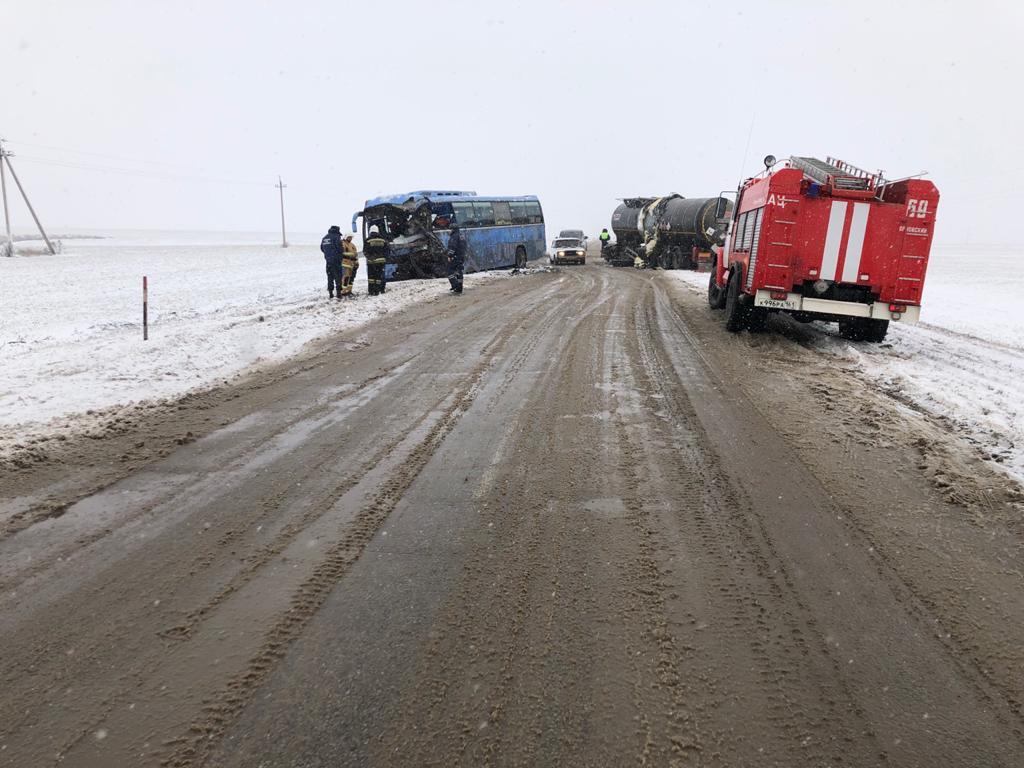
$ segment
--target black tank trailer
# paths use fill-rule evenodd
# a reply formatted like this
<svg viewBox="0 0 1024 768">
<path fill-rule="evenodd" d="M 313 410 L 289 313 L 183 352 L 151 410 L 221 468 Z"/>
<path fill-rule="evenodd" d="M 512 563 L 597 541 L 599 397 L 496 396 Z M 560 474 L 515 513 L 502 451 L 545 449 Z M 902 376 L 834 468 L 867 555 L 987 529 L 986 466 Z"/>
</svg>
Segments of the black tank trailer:
<svg viewBox="0 0 1024 768">
<path fill-rule="evenodd" d="M 612 229 L 616 236 L 616 245 L 606 253 L 606 260 L 616 266 L 632 265 L 637 254 L 642 258 L 646 266 L 670 269 L 694 269 L 703 261 L 710 261 L 711 248 L 723 246 L 733 203 L 725 198 L 687 198 L 674 194 L 657 198 L 627 198 L 616 208 L 612 218 Z"/>
<path fill-rule="evenodd" d="M 602 255 L 607 262 L 613 266 L 633 266 L 634 260 L 638 255 L 642 255 L 643 237 L 638 223 L 642 209 L 657 198 L 626 198 L 617 206 L 612 215 L 611 222 L 612 231 L 615 236 L 615 242 L 607 245 L 602 251 Z"/>
<path fill-rule="evenodd" d="M 723 247 L 733 203 L 726 198 L 684 198 L 678 195 L 672 195 L 658 199 L 643 208 L 638 226 L 643 232 L 646 266 L 670 269 L 695 269 L 700 261 L 708 261 L 713 247 Z"/>
</svg>

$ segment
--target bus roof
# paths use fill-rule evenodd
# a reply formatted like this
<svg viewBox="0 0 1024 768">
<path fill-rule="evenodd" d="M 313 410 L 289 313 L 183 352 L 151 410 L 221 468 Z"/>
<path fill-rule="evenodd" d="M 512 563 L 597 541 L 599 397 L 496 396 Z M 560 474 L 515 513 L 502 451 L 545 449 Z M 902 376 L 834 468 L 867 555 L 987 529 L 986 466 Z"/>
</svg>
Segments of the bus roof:
<svg viewBox="0 0 1024 768">
<path fill-rule="evenodd" d="M 417 200 L 439 201 L 450 202 L 475 201 L 481 202 L 520 201 L 538 202 L 538 197 L 534 195 L 522 196 L 479 196 L 474 192 L 426 190 L 420 190 L 405 193 L 386 195 L 367 200 L 364 207 L 368 209 L 380 205 L 392 205 L 399 206 Z"/>
</svg>

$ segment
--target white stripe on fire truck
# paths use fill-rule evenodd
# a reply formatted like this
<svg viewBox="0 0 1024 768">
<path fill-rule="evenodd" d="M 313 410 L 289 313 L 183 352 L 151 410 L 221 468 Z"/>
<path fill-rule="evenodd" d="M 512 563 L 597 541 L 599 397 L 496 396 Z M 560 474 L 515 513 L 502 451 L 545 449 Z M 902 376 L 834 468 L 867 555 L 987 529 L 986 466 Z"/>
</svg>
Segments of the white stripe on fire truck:
<svg viewBox="0 0 1024 768">
<path fill-rule="evenodd" d="M 838 267 L 838 261 L 847 208 L 847 203 L 843 201 L 831 201 L 829 220 L 821 266 L 820 275 L 821 279 L 838 279 L 837 271 Z"/>
<path fill-rule="evenodd" d="M 870 203 L 854 203 L 851 225 L 842 275 L 842 282 L 856 283 L 859 275 L 868 216 L 870 209 Z"/>
</svg>

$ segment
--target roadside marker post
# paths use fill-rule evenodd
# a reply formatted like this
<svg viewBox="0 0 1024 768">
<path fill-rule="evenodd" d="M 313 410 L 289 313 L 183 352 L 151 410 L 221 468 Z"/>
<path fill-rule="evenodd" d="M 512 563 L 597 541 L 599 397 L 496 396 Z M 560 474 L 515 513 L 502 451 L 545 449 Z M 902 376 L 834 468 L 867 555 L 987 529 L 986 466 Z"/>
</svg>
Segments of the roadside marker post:
<svg viewBox="0 0 1024 768">
<path fill-rule="evenodd" d="M 148 280 L 147 276 L 143 276 L 143 339 L 148 341 Z"/>
</svg>

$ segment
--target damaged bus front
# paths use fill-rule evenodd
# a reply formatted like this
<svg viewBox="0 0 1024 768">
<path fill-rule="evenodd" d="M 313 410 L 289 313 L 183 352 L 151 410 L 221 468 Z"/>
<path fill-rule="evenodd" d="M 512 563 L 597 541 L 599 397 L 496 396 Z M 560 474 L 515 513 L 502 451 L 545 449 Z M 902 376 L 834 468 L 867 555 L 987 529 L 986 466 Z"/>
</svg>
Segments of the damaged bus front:
<svg viewBox="0 0 1024 768">
<path fill-rule="evenodd" d="M 447 272 L 447 242 L 451 224 L 456 221 L 462 229 L 469 246 L 465 272 L 525 265 L 526 261 L 543 256 L 545 237 L 542 212 L 537 197 L 480 197 L 469 191 L 416 191 L 367 200 L 363 210 L 352 215 L 352 230 L 357 233 L 357 219 L 362 218 L 362 234 L 364 241 L 370 228 L 375 225 L 391 245 L 385 274 L 388 281 L 444 277 Z"/>
<path fill-rule="evenodd" d="M 363 218 L 362 238 L 365 242 L 369 228 L 375 225 L 391 246 L 385 275 L 389 281 L 410 279 L 444 277 L 447 270 L 446 245 L 433 233 L 433 218 L 431 196 L 466 195 L 473 192 L 430 192 L 422 191 L 401 195 L 384 196 L 367 201 L 363 210 L 354 214 L 352 220 L 352 232 L 357 233 L 357 219 Z"/>
</svg>

